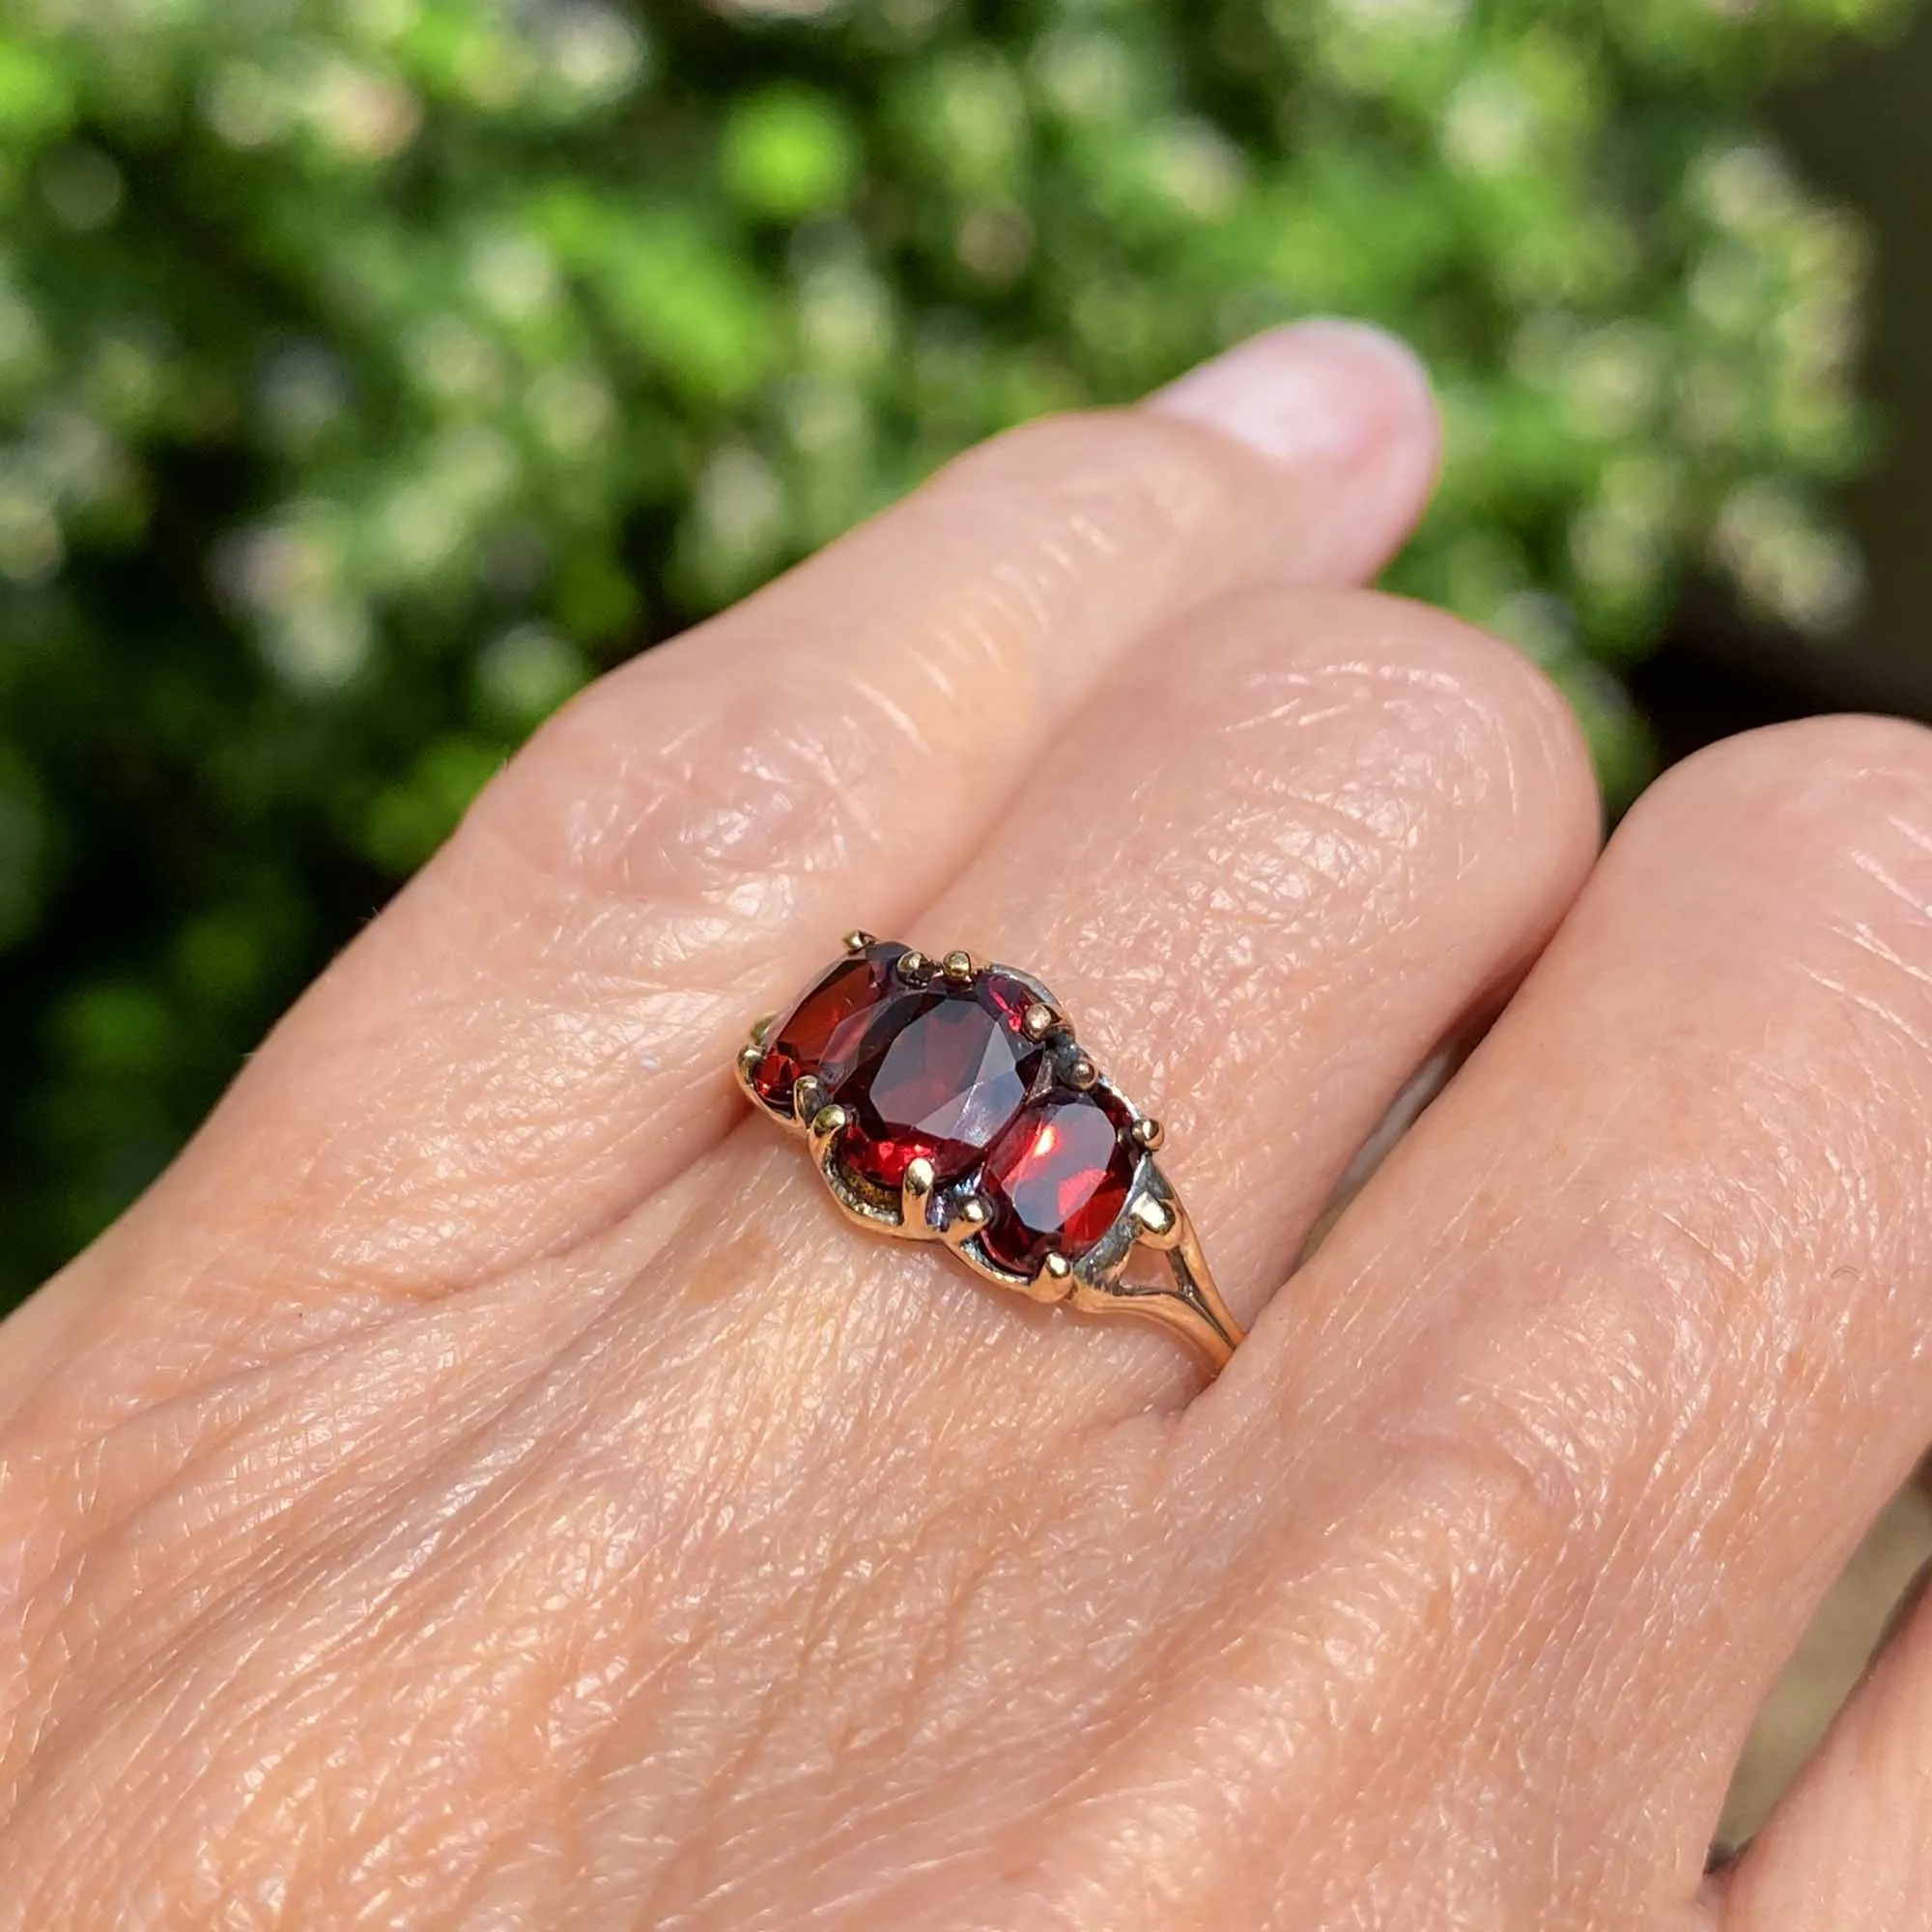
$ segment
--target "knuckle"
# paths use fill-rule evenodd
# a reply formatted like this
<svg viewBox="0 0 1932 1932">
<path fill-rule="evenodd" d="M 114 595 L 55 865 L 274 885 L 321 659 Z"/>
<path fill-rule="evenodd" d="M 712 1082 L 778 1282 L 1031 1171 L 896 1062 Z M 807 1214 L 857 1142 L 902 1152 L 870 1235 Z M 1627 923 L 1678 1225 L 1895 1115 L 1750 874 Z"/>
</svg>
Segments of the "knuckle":
<svg viewBox="0 0 1932 1932">
<path fill-rule="evenodd" d="M 950 765 L 973 745 L 975 696 L 997 691 L 1009 715 L 1033 718 L 1057 664 L 1089 662 L 1095 638 L 1134 619 L 1133 582 L 1152 607 L 1171 603 L 1183 566 L 1236 500 L 1237 456 L 1216 452 L 1214 438 L 1135 412 L 1096 412 L 1028 423 L 960 457 L 835 565 L 831 551 L 699 631 L 598 682 L 553 719 L 483 801 L 475 821 L 537 859 L 540 870 L 622 892 L 646 879 L 661 897 L 746 896 L 745 874 L 768 866 L 793 879 L 865 855 L 886 830 L 893 785 Z"/>
<path fill-rule="evenodd" d="M 1835 990 L 1889 1004 L 1922 1001 L 1932 958 L 1932 731 L 1901 720 L 1833 716 L 1748 733 L 1698 753 L 1660 781 L 1631 816 L 1634 840 L 1664 857 L 1701 848 L 1719 869 L 1721 890 L 1767 949 Z"/>
<path fill-rule="evenodd" d="M 797 876 L 864 862 L 881 838 L 881 822 L 864 805 L 873 786 L 916 767 L 925 753 L 913 711 L 889 702 L 813 703 L 803 665 L 777 655 L 757 680 L 720 681 L 695 657 L 666 668 L 648 711 L 597 692 L 552 722 L 514 787 L 480 800 L 473 816 L 485 835 L 519 851 L 542 874 L 599 892 L 696 914 L 726 905 L 747 925 L 782 920 Z"/>
<path fill-rule="evenodd" d="M 1052 664 L 1096 606 L 1095 585 L 1132 581 L 1144 586 L 1150 605 L 1171 601 L 1183 570 L 1212 570 L 1208 550 L 1254 537 L 1263 519 L 1243 515 L 1242 456 L 1211 436 L 1145 412 L 1121 410 L 1049 417 L 1018 426 L 957 457 L 901 509 L 896 527 L 905 554 L 921 556 L 923 580 L 959 584 L 949 625 L 969 635 L 1000 639 L 1003 671 Z"/>
<path fill-rule="evenodd" d="M 1602 1437 L 1634 1432 L 1641 1426 L 1626 1406 L 1614 1432 L 1600 1418 L 1586 1428 L 1568 1404 L 1537 1403 L 1493 1386 L 1460 1390 L 1451 1414 L 1433 1429 L 1423 1426 L 1407 1446 L 1410 1459 L 1405 1497 L 1421 1531 L 1407 1552 L 1427 1572 L 1451 1580 L 1478 1556 L 1485 1577 L 1505 1587 L 1518 1578 L 1551 1576 L 1571 1547 L 1600 1535 L 1611 1508 L 1614 1453 Z"/>
<path fill-rule="evenodd" d="M 1540 895 L 1553 874 L 1579 872 L 1597 842 L 1598 811 L 1593 770 L 1573 713 L 1553 685 L 1517 651 L 1480 631 L 1425 607 L 1371 591 L 1267 588 L 1226 597 L 1189 630 L 1185 678 L 1172 681 L 1166 651 L 1146 674 L 1160 681 L 1161 715 L 1195 712 L 1187 722 L 1205 733 L 1235 737 L 1224 781 L 1260 787 L 1264 809 L 1325 800 L 1343 810 L 1368 850 L 1379 845 L 1417 878 L 1484 874 Z M 1288 757 L 1256 744 L 1258 724 L 1268 737 L 1289 739 Z"/>
<path fill-rule="evenodd" d="M 1406 695 L 1446 761 L 1473 776 L 1520 790 L 1520 780 L 1556 782 L 1594 808 L 1594 783 L 1588 754 L 1571 706 L 1548 678 L 1519 650 L 1478 628 L 1419 603 L 1371 590 L 1318 594 L 1317 609 L 1356 655 L 1384 666 L 1385 682 Z M 1548 801 L 1536 799 L 1539 814 Z"/>
<path fill-rule="evenodd" d="M 1791 861 L 1828 869 L 1866 839 L 1894 829 L 1916 834 L 1932 829 L 1932 730 L 1905 721 L 1868 716 L 1824 717 L 1752 731 L 1718 743 L 1686 759 L 1655 783 L 1632 813 L 1633 824 L 1666 827 L 1668 836 L 1733 834 L 1760 826 L 1763 836 L 1740 840 L 1739 856 L 1776 858 L 1779 873 L 1789 874 Z"/>
<path fill-rule="evenodd" d="M 1880 1360 L 1913 1307 L 1885 1285 L 1918 1268 L 1932 1162 L 1932 733 L 1892 720 L 1827 718 L 1743 735 L 1687 761 L 1656 785 L 1627 824 L 1622 911 L 1661 935 L 1685 1000 L 1662 1089 L 1676 1104 L 1646 1154 L 1647 1271 L 1719 1318 L 1729 1349 L 1756 1351 L 1749 1378 L 1767 1381 L 1822 1372 L 1846 1350 Z M 1850 1390 L 1858 1376 L 1827 1378 Z"/>
<path fill-rule="evenodd" d="M 1657 1488 L 1676 1482 L 1670 1451 L 1726 1347 L 1709 1308 L 1661 1295 L 1637 1309 L 1605 1296 L 1570 1305 L 1550 1323 L 1491 1342 L 1477 1359 L 1465 1359 L 1399 1429 L 1394 1474 L 1364 1518 L 1387 1591 L 1418 1608 L 1417 1634 L 1453 1628 L 1459 1645 L 1508 1644 L 1531 1613 L 1563 1625 L 1580 1614 L 1603 1582 L 1605 1551 L 1641 1566 L 1642 1546 L 1625 1549 L 1631 1525 L 1670 1505 Z"/>
<path fill-rule="evenodd" d="M 1005 431 L 956 458 L 942 470 L 927 494 L 950 510 L 955 494 L 1011 506 L 1029 524 L 1077 527 L 1094 543 L 1122 550 L 1203 528 L 1229 503 L 1250 460 L 1224 440 L 1152 412 L 1122 410 L 1073 412 L 1038 418 Z"/>
<path fill-rule="evenodd" d="M 1347 1527 L 1332 1544 L 1315 1611 L 1339 1624 L 1363 1669 L 1406 1679 L 1422 1695 L 1456 1696 L 1459 1685 L 1505 1681 L 1526 1667 L 1521 1634 L 1532 1623 L 1557 1630 L 1574 1628 L 1582 1616 L 1593 1581 L 1590 1551 L 1603 1548 L 1603 1525 L 1613 1508 L 1603 1470 L 1548 1428 L 1474 1415 L 1411 1433 L 1401 1445 L 1399 1466 L 1352 1503 Z M 1307 1552 L 1296 1543 L 1292 1561 L 1305 1564 Z"/>
</svg>

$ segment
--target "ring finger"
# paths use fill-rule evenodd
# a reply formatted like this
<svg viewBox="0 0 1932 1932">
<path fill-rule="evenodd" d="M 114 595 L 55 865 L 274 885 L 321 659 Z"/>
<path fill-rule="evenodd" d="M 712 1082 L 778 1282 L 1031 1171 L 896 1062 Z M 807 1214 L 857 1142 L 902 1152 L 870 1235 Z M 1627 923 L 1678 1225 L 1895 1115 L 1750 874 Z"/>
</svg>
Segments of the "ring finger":
<svg viewBox="0 0 1932 1932">
<path fill-rule="evenodd" d="M 1182 1189 L 1237 1313 L 1249 1317 L 1281 1274 L 1350 1158 L 1424 1058 L 1526 965 L 1578 883 L 1594 851 L 1598 815 L 1588 763 L 1562 701 L 1519 656 L 1437 613 L 1363 593 L 1279 592 L 1234 596 L 1146 644 L 1049 758 L 946 894 L 901 935 L 935 952 L 958 945 L 1037 974 L 1065 1003 L 1094 1059 L 1171 1131 L 1162 1166 Z M 911 1400 L 1000 1416 L 1002 1427 L 1058 1412 L 1078 1423 L 1188 1386 L 1193 1371 L 1169 1337 L 1045 1316 L 1022 1296 L 984 1292 L 945 1255 L 868 1240 L 834 1214 L 803 1153 L 753 1123 L 711 1161 L 707 1185 L 731 1208 L 695 1214 L 678 1258 L 683 1280 L 715 1281 L 738 1268 L 748 1284 L 728 1319 L 823 1338 L 828 1320 L 840 1329 L 831 1349 L 737 1347 L 744 1360 L 859 1362 Z M 648 1318 L 668 1350 L 720 1319 L 711 1302 L 671 1312 L 652 1296 Z M 782 1293 L 764 1291 L 741 1245 L 753 1235 L 784 1250 Z"/>
</svg>

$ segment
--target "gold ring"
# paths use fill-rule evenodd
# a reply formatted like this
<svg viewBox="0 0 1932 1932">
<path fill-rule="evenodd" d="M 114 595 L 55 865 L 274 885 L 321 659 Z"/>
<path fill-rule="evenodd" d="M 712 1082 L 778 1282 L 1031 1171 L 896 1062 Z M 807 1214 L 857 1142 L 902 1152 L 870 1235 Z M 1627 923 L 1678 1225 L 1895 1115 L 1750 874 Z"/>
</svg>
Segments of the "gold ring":
<svg viewBox="0 0 1932 1932">
<path fill-rule="evenodd" d="M 1158 1321 L 1186 1338 L 1218 1373 L 1244 1336 L 1217 1291 L 1189 1214 L 1154 1157 L 1164 1139 L 1159 1122 L 1132 1106 L 1082 1047 L 1057 998 L 1035 978 L 958 950 L 936 957 L 855 931 L 843 952 L 784 1012 L 760 1019 L 735 1061 L 740 1088 L 769 1118 L 806 1138 L 815 1165 L 840 1210 L 866 1231 L 944 1243 L 980 1277 L 1044 1303 L 1064 1302 L 1091 1314 L 1128 1313 Z M 1129 1279 L 1140 1255 L 1157 1256 L 1166 1279 Z"/>
</svg>

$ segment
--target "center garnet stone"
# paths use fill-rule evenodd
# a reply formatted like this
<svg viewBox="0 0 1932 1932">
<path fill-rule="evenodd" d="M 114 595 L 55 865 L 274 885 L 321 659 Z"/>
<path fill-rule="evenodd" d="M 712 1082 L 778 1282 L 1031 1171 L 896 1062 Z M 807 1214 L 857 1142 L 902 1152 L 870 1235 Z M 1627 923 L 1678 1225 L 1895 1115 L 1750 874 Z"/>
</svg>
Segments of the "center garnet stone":
<svg viewBox="0 0 1932 1932">
<path fill-rule="evenodd" d="M 1023 1017 L 1037 995 L 1000 974 L 985 973 L 965 988 L 943 985 L 902 992 L 878 1008 L 831 1098 L 846 1109 L 851 1121 L 839 1144 L 839 1162 L 851 1179 L 884 1193 L 896 1193 L 913 1159 L 930 1160 L 940 1186 L 974 1171 L 988 1150 L 1051 1078 L 1048 1049 L 1026 1035 Z"/>
</svg>

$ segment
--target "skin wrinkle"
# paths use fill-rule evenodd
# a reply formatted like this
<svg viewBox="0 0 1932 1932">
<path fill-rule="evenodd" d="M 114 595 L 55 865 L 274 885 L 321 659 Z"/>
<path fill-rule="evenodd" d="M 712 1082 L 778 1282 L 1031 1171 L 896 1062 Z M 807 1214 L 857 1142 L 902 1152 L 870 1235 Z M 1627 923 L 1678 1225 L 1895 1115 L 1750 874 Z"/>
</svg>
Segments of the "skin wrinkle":
<svg viewBox="0 0 1932 1932">
<path fill-rule="evenodd" d="M 1848 986 L 1841 977 L 1823 967 L 1802 964 L 1797 969 L 1818 986 L 1880 1023 L 1883 1027 L 1899 1035 L 1908 1045 L 1921 1052 L 1932 1050 L 1932 1038 L 1916 1029 L 1884 999 Z M 1865 949 L 1889 965 L 1895 963 L 1887 953 L 1874 948 Z"/>
<path fill-rule="evenodd" d="M 756 1721 L 734 1757 L 718 1766 L 710 1778 L 710 1787 L 723 1795 L 756 1786 L 756 1776 L 786 1716 L 774 1682 L 760 1705 Z M 807 1613 L 807 1625 L 799 1642 L 795 1666 L 798 1677 L 808 1681 L 833 1642 L 829 1630 L 828 1589 L 822 1589 Z M 756 1863 L 738 1869 L 730 1878 L 696 1893 L 691 1916 L 700 1917 L 752 1887 L 764 1875 Z M 668 1890 L 695 1876 L 680 1868 L 680 1860 L 673 1859 L 661 1862 L 659 1887 Z M 805 1778 L 822 1768 L 807 1763 L 797 1768 Z M 850 1748 L 849 1743 L 835 1743 L 829 1747 L 835 1754 Z"/>
<path fill-rule="evenodd" d="M 220 1605 L 217 1601 L 214 1606 L 217 1612 L 220 1608 Z M 197 1621 L 199 1621 L 199 1615 L 207 1615 L 207 1613 L 200 1613 L 197 1616 Z M 178 1638 L 175 1639 L 178 1640 Z"/>
<path fill-rule="evenodd" d="M 1550 1518 L 1559 1520 L 1567 1516 L 1567 1511 L 1558 1505 L 1548 1513 Z M 1548 1628 L 1548 1619 L 1544 1619 L 1544 1627 Z M 1463 1439 L 1463 1437 L 1455 1437 L 1455 1439 Z M 1520 1688 L 1517 1693 L 1520 1695 Z"/>
<path fill-rule="evenodd" d="M 663 922 L 673 924 L 687 905 L 743 902 L 748 883 L 786 869 L 835 869 L 878 850 L 878 835 L 864 803 L 877 783 L 910 768 L 920 746 L 914 724 L 862 685 L 850 685 L 849 698 L 867 701 L 881 732 L 867 732 L 857 713 L 837 720 L 837 735 L 818 733 L 810 705 L 786 709 L 777 694 L 761 694 L 761 701 L 781 714 L 748 731 L 741 716 L 720 717 L 709 748 L 674 773 L 667 773 L 663 799 L 630 810 L 626 845 L 640 856 L 626 863 L 624 909 L 630 920 L 661 905 Z M 639 889 L 633 871 L 653 882 L 648 896 Z"/>
<path fill-rule="evenodd" d="M 1905 881 L 1901 880 L 1873 854 L 1861 851 L 1855 851 L 1848 855 L 1850 862 L 1856 868 L 1881 885 L 1896 902 L 1923 918 L 1929 912 L 1925 899 Z M 1923 969 L 1914 967 L 1894 954 L 1894 961 L 1911 976 L 1923 977 Z M 1907 838 L 1906 833 L 1896 820 L 1888 820 L 1888 829 L 1894 837 Z M 1915 841 L 1915 850 L 1923 851 Z"/>
<path fill-rule="evenodd" d="M 747 1875 L 748 1878 L 754 1879 L 757 1875 L 757 1871 L 755 1866 Z M 722 1896 L 723 1894 L 719 1894 Z"/>
<path fill-rule="evenodd" d="M 1321 1756 L 1317 1741 L 1329 1736 L 1331 1752 L 1341 1747 L 1350 1727 L 1335 1720 L 1345 1698 L 1333 1650 L 1324 1647 L 1318 1668 L 1296 1672 L 1278 1662 L 1253 1665 L 1253 1675 L 1275 1686 L 1264 1702 L 1270 1734 L 1287 1740 L 1286 1756 L 1295 1762 L 1300 1783 L 1310 1789 L 1362 1788 Z M 1176 1852 L 1176 1868 L 1217 1870 L 1235 1861 L 1200 1847 Z M 1267 1623 L 1257 1624 L 1251 1605 L 1249 1616 L 1210 1626 L 1242 1632 L 1244 1650 L 1251 1652 L 1270 1634 Z M 1391 1568 L 1378 1558 L 1378 1573 L 1392 1583 L 1402 1578 L 1411 1592 L 1425 1576 L 1424 1568 L 1399 1564 Z M 1281 1851 L 1292 1866 L 1316 1850 L 1302 1843 L 1293 1822 L 1281 1821 L 1289 1835 Z M 1366 1665 L 1377 1669 L 1391 1653 L 1386 1643 L 1378 1639 L 1360 1653 Z M 1388 1547 L 1357 1528 L 1350 1532 L 1351 1542 L 1360 1548 Z M 1262 1712 L 1244 1710 L 1243 1716 L 1227 1726 L 1238 1737 Z M 1305 1652 L 1309 1633 L 1288 1626 L 1288 1640 Z M 1305 1687 L 1315 1701 L 1283 1694 L 1290 1686 Z M 1400 1693 L 1389 1690 L 1396 1707 L 1416 1711 L 1415 1701 L 1401 1702 Z M 1358 1584 L 1349 1599 L 1359 1609 L 1366 1600 Z M 1199 1743 L 1190 1749 L 1188 1761 L 1203 1765 Z M 1211 1780 L 1220 1774 L 1205 1765 L 1199 1776 Z M 1250 1783 L 1245 1786 L 1259 1798 L 1268 1787 Z M 1319 1713 L 1327 1709 L 1331 1720 L 1324 1732 Z M 1360 1524 L 1370 1512 L 1364 1506 L 1352 1519 Z M 1078 1857 L 1078 1838 L 1070 1841 Z"/>
<path fill-rule="evenodd" d="M 191 1750 L 201 1725 L 196 1722 L 210 1705 L 210 1688 L 191 1669 L 183 1673 L 156 1706 L 135 1713 L 140 1721 L 122 1746 L 129 1762 L 140 1762 L 143 1751 L 153 1751 L 155 1740 L 166 1740 L 173 1755 L 188 1746 L 186 1768 L 178 1774 L 168 1794 L 170 1805 L 187 1805 L 191 1816 L 193 1799 L 209 1787 L 209 1766 Z M 65 1881 L 92 1872 L 111 1872 L 114 1857 L 127 1858 L 133 1869 L 141 1869 L 145 1855 L 154 1855 L 169 1820 L 150 1806 L 128 1818 L 100 1819 L 98 1809 L 62 1803 L 60 1782 L 49 1777 L 44 1788 L 50 1795 L 38 1806 L 47 1814 L 41 1827 L 60 1832 L 70 1817 L 88 1817 L 95 1823 L 99 1840 L 89 1847 L 93 1861 L 76 1866 L 62 1861 L 51 1865 L 51 1873 Z M 61 1922 L 61 1910 L 50 1901 L 44 1916 L 47 1922 Z M 243 1791 L 239 1807 L 243 1810 L 254 1802 L 256 1785 Z M 271 1642 L 271 1633 L 264 1630 L 252 1647 L 260 1649 Z M 118 1728 L 126 1733 L 131 1725 L 126 1721 Z"/>
<path fill-rule="evenodd" d="M 189 1397 L 177 1397 L 158 1407 L 136 1412 L 89 1445 L 90 1460 L 99 1460 L 121 1438 L 133 1438 L 119 1460 L 133 1474 L 145 1475 L 148 1489 L 179 1484 L 222 1452 L 233 1449 L 242 1432 L 261 1419 L 272 1403 L 286 1404 L 305 1386 L 366 1352 L 355 1338 L 316 1342 L 302 1378 L 290 1387 L 286 1379 L 293 1363 L 276 1364 L 276 1370 L 254 1369 L 238 1373 Z M 87 1507 L 91 1543 L 109 1535 L 125 1536 L 153 1498 L 142 1497 L 131 1515 L 115 1510 L 101 1521 L 102 1506 L 98 1496 Z M 363 1415 L 373 1426 L 385 1422 L 392 1397 L 377 1383 L 362 1398 Z M 161 1432 L 179 1432 L 181 1444 L 178 1454 L 157 1461 L 152 1444 Z M 89 1546 L 58 1543 L 46 1558 L 51 1566 L 76 1561 Z M 208 1420 L 251 1389 L 261 1392 L 261 1400 L 254 1406 L 238 1406 L 228 1423 Z M 336 1440 L 343 1439 L 345 1413 L 339 1398 L 331 1399 Z M 51 1567 L 31 1579 L 29 1588 L 43 1590 L 59 1571 Z M 447 1350 L 438 1350 L 438 1364 L 447 1360 Z"/>
<path fill-rule="evenodd" d="M 938 630 L 922 618 L 926 649 L 895 655 L 895 673 L 923 676 L 945 697 L 955 697 L 966 682 L 999 683 L 1004 722 L 1025 733 L 1031 670 L 1081 582 L 1120 549 L 1105 540 L 1105 520 L 1075 510 L 1063 513 L 1086 548 L 1054 545 L 1052 510 L 1048 510 L 1025 566 L 1004 563 L 990 572 L 962 571 L 969 596 L 952 606 Z M 648 771 L 657 781 L 650 795 L 633 800 L 627 823 L 646 822 L 689 794 L 692 783 L 719 770 L 719 745 L 757 744 L 760 737 L 713 719 L 706 724 L 710 750 L 693 731 L 660 749 L 664 766 L 637 764 L 625 771 Z M 845 682 L 843 691 L 874 706 L 873 714 L 893 726 L 882 754 L 876 738 L 856 729 L 856 718 L 839 721 L 845 739 L 874 760 L 892 762 L 895 745 L 904 748 L 904 769 L 917 769 L 933 749 L 906 708 L 886 698 L 882 689 L 861 676 Z M 863 778 L 807 746 L 795 746 L 830 799 Z M 802 673 L 794 656 L 774 647 L 762 654 L 768 665 L 787 665 L 794 679 Z M 772 781 L 786 762 L 761 767 L 753 755 L 751 774 Z M 784 787 L 774 785 L 756 795 L 760 802 L 787 802 Z M 952 660 L 971 669 L 966 677 L 948 670 Z M 1118 493 L 1109 492 L 1109 508 L 1119 515 Z M 784 743 L 783 731 L 764 742 Z"/>
<path fill-rule="evenodd" d="M 391 1271 L 406 1285 L 414 1280 L 420 1269 L 416 1244 L 412 1241 L 396 1254 Z M 582 1171 L 561 1164 L 554 1186 L 560 1190 L 582 1181 Z M 367 1172 L 372 1178 L 389 1173 L 393 1162 L 381 1153 L 367 1164 Z M 611 1063 L 629 1058 L 637 1050 L 633 1039 L 626 1039 L 605 1057 Z M 654 1138 L 655 1124 L 647 1120 L 640 1120 L 632 1131 L 640 1139 Z M 506 1168 L 514 1168 L 526 1179 L 532 1170 L 526 1159 L 505 1161 Z M 367 1269 L 373 1263 L 374 1255 L 364 1255 L 358 1268 Z M 588 1227 L 582 1232 L 584 1237 L 592 1237 L 604 1231 Z M 345 1261 L 341 1268 L 346 1272 L 356 1271 L 356 1264 Z M 339 1321 L 344 1319 L 338 1307 L 334 1318 Z M 412 1231 L 407 1221 L 402 1225 L 406 1235 Z M 505 1154 L 515 1155 L 517 1149 L 505 1149 Z M 480 1225 L 491 1225 L 486 1219 Z"/>
<path fill-rule="evenodd" d="M 1307 1313 L 1320 1327 L 1324 1351 L 1346 1361 L 1349 1356 L 1398 1355 L 1407 1361 L 1425 1360 L 1438 1336 L 1452 1331 L 1458 1315 L 1475 1302 L 1463 1269 L 1462 1279 L 1442 1260 L 1460 1250 L 1475 1257 L 1504 1249 L 1519 1236 L 1530 1216 L 1527 1203 L 1511 1208 L 1508 1188 L 1499 1181 L 1506 1156 L 1499 1146 L 1471 1174 L 1468 1186 L 1453 1204 L 1431 1249 L 1438 1279 L 1434 1296 L 1391 1308 L 1361 1292 L 1373 1281 L 1403 1266 L 1387 1252 L 1372 1252 L 1341 1291 L 1313 1298 Z M 1303 1384 L 1293 1392 L 1303 1402 L 1319 1391 L 1332 1406 L 1306 1415 L 1306 1425 L 1317 1432 L 1344 1426 L 1347 1412 L 1361 1400 L 1353 1372 L 1349 1373 L 1346 1386 L 1317 1391 Z M 1372 1328 L 1377 1312 L 1408 1319 L 1401 1327 Z M 1559 1177 L 1559 1187 L 1576 1177 Z"/>
</svg>

